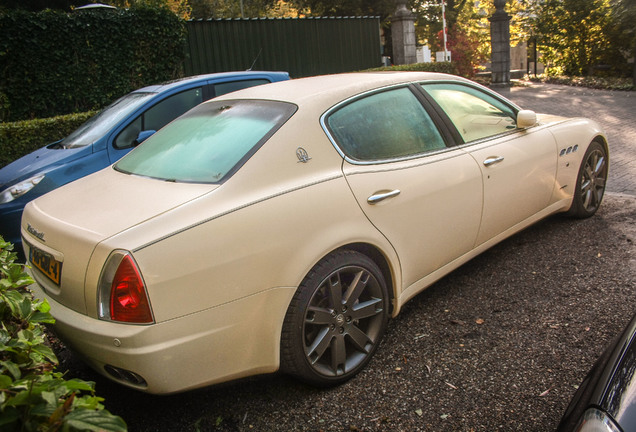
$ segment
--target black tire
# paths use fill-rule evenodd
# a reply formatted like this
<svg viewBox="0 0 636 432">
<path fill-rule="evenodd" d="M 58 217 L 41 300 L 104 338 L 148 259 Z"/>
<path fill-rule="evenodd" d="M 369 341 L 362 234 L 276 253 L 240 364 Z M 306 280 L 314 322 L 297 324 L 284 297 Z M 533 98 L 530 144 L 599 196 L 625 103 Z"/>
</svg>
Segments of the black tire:
<svg viewBox="0 0 636 432">
<path fill-rule="evenodd" d="M 288 308 L 283 325 L 281 343 L 281 369 L 309 384 L 324 387 L 340 384 L 350 379 L 363 369 L 376 351 L 386 329 L 389 308 L 386 283 L 378 266 L 368 257 L 355 251 L 341 250 L 331 254 L 315 265 L 300 285 Z"/>
<path fill-rule="evenodd" d="M 578 218 L 588 218 L 595 214 L 601 203 L 604 193 L 606 185 L 608 173 L 608 160 L 607 153 L 604 146 L 594 140 L 589 146 L 584 156 L 579 170 L 572 204 L 567 214 L 570 216 Z"/>
</svg>

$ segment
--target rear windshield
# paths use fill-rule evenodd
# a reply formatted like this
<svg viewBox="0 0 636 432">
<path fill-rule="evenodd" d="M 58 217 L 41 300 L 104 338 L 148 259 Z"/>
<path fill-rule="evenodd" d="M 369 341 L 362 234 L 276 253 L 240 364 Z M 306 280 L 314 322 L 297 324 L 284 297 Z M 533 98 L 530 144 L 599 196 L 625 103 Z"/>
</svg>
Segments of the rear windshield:
<svg viewBox="0 0 636 432">
<path fill-rule="evenodd" d="M 121 172 L 170 181 L 205 183 L 220 183 L 240 167 L 297 109 L 294 105 L 280 102 L 249 100 L 211 102 L 202 104 L 167 125 L 122 159 L 115 165 L 115 169 Z"/>
</svg>

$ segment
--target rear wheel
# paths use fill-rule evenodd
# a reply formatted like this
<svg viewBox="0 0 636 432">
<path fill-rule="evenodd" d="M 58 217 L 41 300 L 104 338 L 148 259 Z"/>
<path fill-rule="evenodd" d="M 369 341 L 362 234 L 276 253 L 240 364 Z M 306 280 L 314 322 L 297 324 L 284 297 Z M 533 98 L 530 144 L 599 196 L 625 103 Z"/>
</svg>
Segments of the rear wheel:
<svg viewBox="0 0 636 432">
<path fill-rule="evenodd" d="M 388 300 L 386 284 L 379 268 L 370 258 L 357 252 L 344 250 L 332 253 L 315 266 L 302 282 L 290 304 L 284 322 L 281 343 L 281 359 L 282 369 L 306 382 L 321 386 L 335 385 L 347 381 L 363 369 L 375 352 L 384 334 L 388 318 Z"/>
<path fill-rule="evenodd" d="M 584 218 L 594 215 L 600 206 L 604 193 L 606 185 L 608 172 L 608 164 L 607 153 L 604 146 L 595 141 L 590 144 L 585 154 L 578 174 L 575 192 L 571 208 L 569 210 L 568 214 L 575 217 Z"/>
</svg>

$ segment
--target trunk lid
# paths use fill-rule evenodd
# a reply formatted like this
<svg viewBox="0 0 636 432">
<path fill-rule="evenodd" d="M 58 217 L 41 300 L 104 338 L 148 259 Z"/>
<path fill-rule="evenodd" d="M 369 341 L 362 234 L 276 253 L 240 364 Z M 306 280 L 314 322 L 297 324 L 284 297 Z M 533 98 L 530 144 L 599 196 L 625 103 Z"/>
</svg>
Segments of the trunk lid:
<svg viewBox="0 0 636 432">
<path fill-rule="evenodd" d="M 25 242 L 25 252 L 31 264 L 33 276 L 52 299 L 80 313 L 86 313 L 85 284 L 86 271 L 91 256 L 97 244 L 110 237 L 169 211 L 215 189 L 219 185 L 175 183 L 123 174 L 110 167 L 83 179 L 66 185 L 27 204 L 22 221 L 22 235 Z"/>
</svg>

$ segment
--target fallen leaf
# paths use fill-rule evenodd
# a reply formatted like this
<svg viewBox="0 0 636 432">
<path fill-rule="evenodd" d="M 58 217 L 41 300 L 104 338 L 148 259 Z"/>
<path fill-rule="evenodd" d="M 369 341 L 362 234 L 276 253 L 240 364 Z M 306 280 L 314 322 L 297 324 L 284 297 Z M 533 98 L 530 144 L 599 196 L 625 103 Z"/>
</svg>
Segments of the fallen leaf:
<svg viewBox="0 0 636 432">
<path fill-rule="evenodd" d="M 483 319 L 479 318 L 474 322 L 479 325 L 484 324 L 485 321 Z"/>
<path fill-rule="evenodd" d="M 423 414 L 423 413 L 422 409 L 419 409 L 415 410 L 415 413 L 419 416 L 421 417 Z"/>
<path fill-rule="evenodd" d="M 548 394 L 552 389 L 552 387 L 548 389 L 539 395 L 539 397 L 544 397 L 548 395 Z"/>
</svg>

